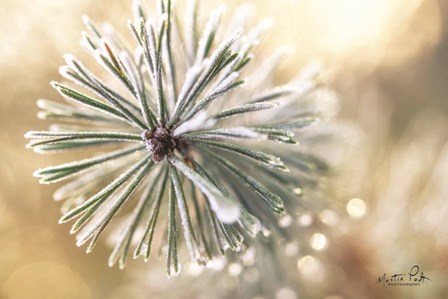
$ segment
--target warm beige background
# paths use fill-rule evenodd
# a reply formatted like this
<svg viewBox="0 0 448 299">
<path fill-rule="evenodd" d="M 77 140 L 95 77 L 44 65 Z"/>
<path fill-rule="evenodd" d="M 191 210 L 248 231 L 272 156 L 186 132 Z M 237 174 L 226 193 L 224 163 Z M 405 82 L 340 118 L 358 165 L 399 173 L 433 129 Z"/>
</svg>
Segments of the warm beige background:
<svg viewBox="0 0 448 299">
<path fill-rule="evenodd" d="M 39 298 L 113 298 L 117 288 L 123 289 L 124 272 L 106 267 L 108 250 L 102 241 L 91 255 L 84 254 L 84 250 L 76 247 L 73 236 L 68 235 L 68 226 L 58 226 L 59 204 L 51 201 L 52 186 L 39 186 L 32 174 L 33 169 L 64 160 L 62 156 L 39 156 L 24 148 L 25 142 L 23 135 L 28 130 L 45 128 L 46 124 L 37 120 L 35 100 L 39 98 L 57 99 L 58 95 L 48 84 L 50 80 L 59 78 L 57 71 L 65 52 L 85 56 L 78 42 L 83 27 L 80 17 L 84 12 L 97 21 L 108 20 L 123 29 L 130 14 L 129 1 L 102 1 L 0 0 L 0 120 L 0 298 L 16 299 Z M 257 7 L 256 19 L 271 15 L 275 24 L 267 39 L 268 50 L 279 44 L 291 44 L 293 56 L 282 66 L 284 77 L 291 75 L 307 61 L 317 59 L 324 61 L 333 71 L 334 84 L 342 99 L 341 117 L 357 122 L 363 129 L 382 128 L 382 118 L 366 119 L 371 104 L 392 113 L 391 136 L 393 142 L 418 112 L 431 107 L 441 115 L 448 110 L 448 3 L 443 0 L 259 0 L 247 1 Z M 242 1 L 227 1 L 230 7 Z M 205 1 L 207 7 L 218 1 Z M 374 144 L 380 149 L 387 144 Z M 446 276 L 435 279 L 446 280 Z M 434 130 L 429 124 L 428 131 Z M 446 125 L 442 120 L 438 125 Z"/>
</svg>

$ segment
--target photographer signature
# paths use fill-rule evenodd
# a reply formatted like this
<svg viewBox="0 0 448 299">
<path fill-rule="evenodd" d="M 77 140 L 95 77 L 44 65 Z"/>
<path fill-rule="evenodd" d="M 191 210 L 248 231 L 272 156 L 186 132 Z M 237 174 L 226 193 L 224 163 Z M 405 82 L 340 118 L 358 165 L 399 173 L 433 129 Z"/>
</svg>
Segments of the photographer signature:
<svg viewBox="0 0 448 299">
<path fill-rule="evenodd" d="M 399 273 L 388 276 L 385 273 L 377 279 L 377 284 L 383 284 L 383 286 L 417 286 L 422 284 L 426 281 L 431 281 L 431 279 L 424 275 L 423 271 L 421 271 L 418 265 L 413 265 L 408 273 Z"/>
</svg>

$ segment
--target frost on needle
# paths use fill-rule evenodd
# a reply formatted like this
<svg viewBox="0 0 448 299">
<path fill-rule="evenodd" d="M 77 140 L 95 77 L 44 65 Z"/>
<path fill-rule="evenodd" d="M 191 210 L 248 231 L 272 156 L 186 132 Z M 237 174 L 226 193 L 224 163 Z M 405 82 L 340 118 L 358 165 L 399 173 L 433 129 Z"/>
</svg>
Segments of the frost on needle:
<svg viewBox="0 0 448 299">
<path fill-rule="evenodd" d="M 246 21 L 236 15 L 230 26 L 222 29 L 222 8 L 213 11 L 202 29 L 197 22 L 196 2 L 190 0 L 183 19 L 170 0 L 161 0 L 157 14 L 150 15 L 137 0 L 133 5 L 133 18 L 127 22 L 133 44 L 128 44 L 120 39 L 110 24 L 100 27 L 87 17 L 82 17 L 88 31 L 83 32 L 81 44 L 104 70 L 106 74 L 95 75 L 89 67 L 72 55 L 64 55 L 65 65 L 59 69 L 64 81 L 50 83 L 66 101 L 38 100 L 39 118 L 55 122 L 48 131 L 31 131 L 24 136 L 30 140 L 28 147 L 39 153 L 51 153 L 98 148 L 98 153 L 85 159 L 36 170 L 34 174 L 43 183 L 66 182 L 55 192 L 54 200 L 64 201 L 60 223 L 73 222 L 71 233 L 77 233 L 77 246 L 88 243 L 87 252 L 91 251 L 103 231 L 117 218 L 121 231 L 116 236 L 116 245 L 108 262 L 112 267 L 116 262 L 123 267 L 130 248 L 134 248 L 133 257 L 148 260 L 156 245 L 166 249 L 168 275 L 176 275 L 180 270 L 178 255 L 178 239 L 185 243 L 192 261 L 202 264 L 224 254 L 227 249 L 238 251 L 243 244 L 250 247 L 250 240 L 264 227 L 271 229 L 285 209 L 284 202 L 278 192 L 288 195 L 300 184 L 294 174 L 313 162 L 303 156 L 299 162 L 293 158 L 294 132 L 317 122 L 318 118 L 306 107 L 301 106 L 302 99 L 319 87 L 315 76 L 303 77 L 281 86 L 272 86 L 272 75 L 278 63 L 275 55 L 261 58 L 254 55 L 263 24 L 250 31 L 242 31 Z"/>
</svg>

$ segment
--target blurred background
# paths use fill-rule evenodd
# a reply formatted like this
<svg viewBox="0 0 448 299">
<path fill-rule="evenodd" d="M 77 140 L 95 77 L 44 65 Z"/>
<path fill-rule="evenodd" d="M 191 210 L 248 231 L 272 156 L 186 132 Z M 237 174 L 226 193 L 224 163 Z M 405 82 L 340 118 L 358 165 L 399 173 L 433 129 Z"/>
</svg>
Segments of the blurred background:
<svg viewBox="0 0 448 299">
<path fill-rule="evenodd" d="M 302 295 L 283 288 L 276 295 L 276 299 L 313 298 L 448 298 L 448 184 L 448 20 L 448 2 L 444 0 L 265 0 L 245 1 L 256 7 L 255 21 L 269 16 L 274 23 L 264 42 L 266 53 L 280 45 L 288 45 L 290 55 L 282 65 L 278 80 L 283 81 L 292 76 L 309 61 L 318 60 L 323 62 L 331 72 L 329 81 L 340 97 L 339 120 L 351 126 L 356 135 L 350 158 L 340 165 L 338 175 L 328 183 L 329 197 L 343 207 L 332 230 L 324 241 L 330 244 L 315 254 L 322 262 L 317 264 L 311 255 L 299 256 L 294 266 L 298 280 L 304 281 Z M 106 260 L 111 249 L 102 241 L 91 255 L 86 255 L 83 248 L 77 248 L 67 226 L 57 224 L 60 205 L 50 199 L 55 186 L 40 186 L 31 173 L 37 168 L 68 160 L 66 155 L 39 156 L 25 149 L 25 131 L 45 129 L 49 125 L 37 119 L 36 98 L 59 99 L 58 94 L 48 85 L 51 80 L 60 78 L 57 68 L 63 63 L 62 54 L 69 52 L 83 58 L 87 56 L 79 45 L 80 32 L 84 30 L 80 15 L 86 14 L 99 23 L 106 20 L 112 23 L 127 37 L 126 20 L 131 16 L 130 1 L 0 0 L 0 107 L 1 111 L 0 154 L 0 298 L 16 299 L 35 298 L 164 298 L 163 294 L 145 287 L 145 280 L 129 272 L 154 267 L 155 274 L 145 279 L 166 279 L 154 264 L 131 263 L 124 271 L 108 268 Z M 385 287 L 375 282 L 384 273 L 403 273 L 416 263 L 432 281 L 417 287 Z M 214 0 L 201 2 L 201 10 L 207 11 L 221 1 Z M 228 0 L 228 13 L 243 0 Z M 185 292 L 178 283 L 179 298 L 196 297 Z M 327 273 L 316 280 L 316 272 L 319 267 Z"/>
</svg>

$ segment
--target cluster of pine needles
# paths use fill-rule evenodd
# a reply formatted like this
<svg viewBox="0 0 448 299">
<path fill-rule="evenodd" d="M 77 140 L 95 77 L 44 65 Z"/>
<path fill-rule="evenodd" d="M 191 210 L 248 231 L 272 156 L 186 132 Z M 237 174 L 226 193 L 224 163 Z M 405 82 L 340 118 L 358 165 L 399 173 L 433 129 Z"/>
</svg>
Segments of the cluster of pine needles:
<svg viewBox="0 0 448 299">
<path fill-rule="evenodd" d="M 66 99 L 64 103 L 45 100 L 38 100 L 40 118 L 57 122 L 49 131 L 30 131 L 25 136 L 30 140 L 29 147 L 41 154 L 76 150 L 85 151 L 97 146 L 101 152 L 87 159 L 39 169 L 34 174 L 45 184 L 69 181 L 55 192 L 54 200 L 65 201 L 60 223 L 75 221 L 70 233 L 77 233 L 77 246 L 88 243 L 87 252 L 91 251 L 102 233 L 120 212 L 125 216 L 123 221 L 118 221 L 121 230 L 109 261 L 111 266 L 117 262 L 123 268 L 130 247 L 134 246 L 134 258 L 141 256 L 148 260 L 154 243 L 166 252 L 168 275 L 175 275 L 181 270 L 178 255 L 178 235 L 181 229 L 191 262 L 206 264 L 229 249 L 236 252 L 250 245 L 250 240 L 263 230 L 275 230 L 279 215 L 285 214 L 285 203 L 294 200 L 292 189 L 307 183 L 298 181 L 298 174 L 312 171 L 320 164 L 298 146 L 293 134 L 319 121 L 304 99 L 320 85 L 314 75 L 300 76 L 286 85 L 272 86 L 272 75 L 277 67 L 279 55 L 256 59 L 254 50 L 265 27 L 263 22 L 245 35 L 237 16 L 226 31 L 221 27 L 223 8 L 214 9 L 204 27 L 199 29 L 196 1 L 189 1 L 182 19 L 170 0 L 160 0 L 157 14 L 149 15 L 137 0 L 133 6 L 134 16 L 127 23 L 135 45 L 131 47 L 109 24 L 99 27 L 87 17 L 82 18 L 89 31 L 83 33 L 82 45 L 110 76 L 106 79 L 98 76 L 73 55 L 64 55 L 66 64 L 60 68 L 60 73 L 68 82 L 50 84 Z"/>
</svg>

